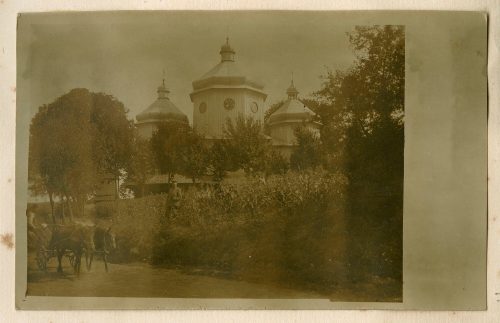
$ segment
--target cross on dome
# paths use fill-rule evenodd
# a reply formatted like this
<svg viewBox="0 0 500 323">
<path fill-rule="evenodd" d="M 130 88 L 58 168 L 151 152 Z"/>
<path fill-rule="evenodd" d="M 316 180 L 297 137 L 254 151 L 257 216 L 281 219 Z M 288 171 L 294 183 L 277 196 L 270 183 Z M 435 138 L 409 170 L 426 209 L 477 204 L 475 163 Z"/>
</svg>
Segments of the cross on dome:
<svg viewBox="0 0 500 323">
<path fill-rule="evenodd" d="M 298 93 L 299 93 L 297 89 L 295 88 L 293 78 L 293 71 L 292 73 L 291 80 L 291 84 L 288 88 L 286 92 L 288 96 L 289 99 L 297 99 Z"/>
<path fill-rule="evenodd" d="M 221 62 L 228 61 L 234 61 L 235 52 L 231 47 L 229 43 L 229 37 L 226 37 L 226 42 L 223 46 L 222 44 L 220 52 L 221 58 Z"/>
<path fill-rule="evenodd" d="M 163 69 L 163 72 L 162 85 L 159 86 L 157 90 L 159 100 L 160 99 L 168 99 L 168 93 L 170 93 L 170 91 L 166 88 L 165 81 L 165 69 Z"/>
</svg>

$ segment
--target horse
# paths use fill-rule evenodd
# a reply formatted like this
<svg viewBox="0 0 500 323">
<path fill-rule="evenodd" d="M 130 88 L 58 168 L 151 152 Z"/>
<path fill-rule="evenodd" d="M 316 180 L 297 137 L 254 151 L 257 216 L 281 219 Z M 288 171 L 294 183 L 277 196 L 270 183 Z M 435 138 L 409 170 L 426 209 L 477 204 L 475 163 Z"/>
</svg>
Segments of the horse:
<svg viewBox="0 0 500 323">
<path fill-rule="evenodd" d="M 90 271 L 94 255 L 95 254 L 101 254 L 104 262 L 106 272 L 108 272 L 107 258 L 110 251 L 116 248 L 115 234 L 111 230 L 111 226 L 107 229 L 100 227 L 96 227 L 93 234 L 93 239 L 94 249 L 88 254 L 86 254 L 87 258 L 91 257 L 87 262 L 88 264 L 87 269 Z"/>
<path fill-rule="evenodd" d="M 74 271 L 78 276 L 80 272 L 81 260 L 84 250 L 90 250 L 94 249 L 93 240 L 93 234 L 94 232 L 93 227 L 89 227 L 78 224 L 73 224 L 69 225 L 56 225 L 53 230 L 50 244 L 50 248 L 56 251 L 56 253 L 58 260 L 58 265 L 57 272 L 63 273 L 63 270 L 61 262 L 64 255 L 67 250 L 71 251 L 73 254 L 73 263 L 72 263 Z"/>
</svg>

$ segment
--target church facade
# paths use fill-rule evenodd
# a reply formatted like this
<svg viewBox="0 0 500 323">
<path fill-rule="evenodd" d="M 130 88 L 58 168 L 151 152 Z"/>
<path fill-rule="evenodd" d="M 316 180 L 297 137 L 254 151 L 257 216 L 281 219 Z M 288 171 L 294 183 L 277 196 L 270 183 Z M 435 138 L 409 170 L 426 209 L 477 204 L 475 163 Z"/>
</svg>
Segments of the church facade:
<svg viewBox="0 0 500 323">
<path fill-rule="evenodd" d="M 225 138 L 224 129 L 228 119 L 233 120 L 240 115 L 258 120 L 263 126 L 267 96 L 263 84 L 245 75 L 236 59 L 236 53 L 229 43 L 229 38 L 220 48 L 220 62 L 198 79 L 192 82 L 192 90 L 190 97 L 193 107 L 193 128 L 207 140 L 211 141 Z M 294 129 L 298 126 L 305 126 L 314 132 L 319 134 L 319 124 L 315 120 L 315 113 L 298 99 L 298 90 L 294 87 L 293 80 L 286 92 L 288 97 L 280 107 L 268 118 L 267 123 L 271 144 L 287 158 L 296 144 Z M 140 136 L 147 139 L 151 137 L 158 124 L 165 121 L 187 122 L 188 118 L 168 97 L 169 92 L 164 83 L 158 88 L 158 96 L 157 100 L 137 116 L 136 125 Z"/>
<path fill-rule="evenodd" d="M 222 139 L 224 136 L 224 127 L 228 118 L 233 120 L 239 115 L 250 116 L 255 120 L 259 120 L 262 124 L 264 120 L 264 106 L 267 95 L 264 91 L 264 86 L 260 83 L 245 76 L 239 67 L 235 57 L 235 52 L 229 44 L 229 40 L 226 38 L 226 43 L 222 46 L 220 51 L 221 59 L 220 63 L 198 79 L 192 83 L 193 90 L 190 96 L 193 106 L 193 126 L 196 131 L 204 136 L 208 139 Z"/>
</svg>

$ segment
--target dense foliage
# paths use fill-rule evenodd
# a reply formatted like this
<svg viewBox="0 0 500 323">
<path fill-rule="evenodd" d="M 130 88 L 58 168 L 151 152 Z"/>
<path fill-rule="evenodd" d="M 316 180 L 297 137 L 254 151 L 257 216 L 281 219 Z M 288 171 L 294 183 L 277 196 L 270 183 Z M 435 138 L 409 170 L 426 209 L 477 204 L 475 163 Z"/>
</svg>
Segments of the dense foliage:
<svg viewBox="0 0 500 323">
<path fill-rule="evenodd" d="M 325 167 L 332 170 L 342 170 L 349 180 L 346 209 L 349 216 L 348 227 L 351 245 L 353 249 L 350 260 L 353 270 L 353 279 L 360 279 L 366 274 L 387 275 L 401 279 L 402 269 L 402 221 L 404 142 L 404 28 L 400 26 L 374 26 L 372 27 L 356 27 L 349 37 L 357 58 L 353 67 L 346 71 L 328 72 L 322 89 L 315 93 L 318 109 L 322 121 L 321 138 L 326 161 Z"/>
<path fill-rule="evenodd" d="M 139 137 L 136 132 L 134 137 L 132 153 L 130 166 L 127 170 L 127 180 L 132 182 L 136 187 L 136 196 L 141 197 L 145 195 L 147 182 L 155 172 L 155 161 L 150 141 Z"/>
<path fill-rule="evenodd" d="M 189 190 L 183 195 L 180 209 L 173 215 L 165 214 L 167 195 L 150 196 L 140 199 L 120 201 L 113 230 L 117 232 L 118 253 L 114 255 L 115 259 L 150 259 L 157 264 L 206 267 L 225 272 L 231 276 L 255 280 L 279 281 L 292 284 L 330 287 L 341 282 L 345 273 L 344 251 L 345 246 L 343 198 L 346 182 L 343 176 L 318 170 L 314 172 L 290 172 L 285 175 L 271 176 L 265 181 L 250 176 L 240 185 L 221 184 L 216 187 Z"/>
<path fill-rule="evenodd" d="M 209 150 L 204 143 L 202 137 L 193 130 L 187 123 L 171 122 L 166 121 L 160 124 L 150 140 L 150 148 L 152 152 L 155 168 L 160 174 L 167 174 L 170 182 L 175 174 L 181 174 L 191 179 L 194 184 L 200 177 L 207 174 L 209 158 L 208 154 Z"/>
<path fill-rule="evenodd" d="M 72 215 L 74 211 L 82 214 L 89 195 L 93 193 L 104 175 L 111 175 L 117 179 L 129 164 L 132 145 L 133 125 L 126 117 L 126 111 L 122 103 L 111 96 L 101 93 L 93 93 L 85 89 L 74 89 L 49 104 L 42 106 L 32 120 L 30 127 L 29 162 L 29 177 L 33 190 L 38 193 L 42 192 L 48 194 L 53 208 L 54 197 L 64 198 Z"/>
<path fill-rule="evenodd" d="M 290 163 L 292 168 L 298 170 L 305 170 L 309 168 L 314 168 L 320 165 L 322 161 L 322 151 L 321 142 L 319 136 L 311 130 L 303 126 L 300 126 L 294 129 L 294 134 L 296 138 L 296 145 L 293 149 L 292 153 L 290 157 Z"/>
<path fill-rule="evenodd" d="M 224 132 L 227 139 L 225 145 L 231 157 L 235 169 L 242 169 L 247 173 L 251 174 L 264 171 L 265 164 L 263 162 L 269 150 L 269 144 L 264 134 L 261 123 L 251 117 L 246 117 L 239 114 L 234 121 L 228 118 L 224 128 Z"/>
</svg>

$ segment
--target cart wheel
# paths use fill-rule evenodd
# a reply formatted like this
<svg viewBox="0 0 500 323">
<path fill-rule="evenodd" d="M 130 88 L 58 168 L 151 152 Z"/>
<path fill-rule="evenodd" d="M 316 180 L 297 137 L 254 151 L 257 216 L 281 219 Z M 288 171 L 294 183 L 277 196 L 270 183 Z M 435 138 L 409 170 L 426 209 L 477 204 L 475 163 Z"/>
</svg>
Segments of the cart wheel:
<svg viewBox="0 0 500 323">
<path fill-rule="evenodd" d="M 44 249 L 39 249 L 37 253 L 36 259 L 39 270 L 46 271 L 47 269 L 47 259 L 46 254 Z"/>
</svg>

